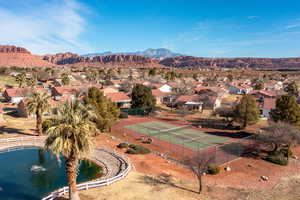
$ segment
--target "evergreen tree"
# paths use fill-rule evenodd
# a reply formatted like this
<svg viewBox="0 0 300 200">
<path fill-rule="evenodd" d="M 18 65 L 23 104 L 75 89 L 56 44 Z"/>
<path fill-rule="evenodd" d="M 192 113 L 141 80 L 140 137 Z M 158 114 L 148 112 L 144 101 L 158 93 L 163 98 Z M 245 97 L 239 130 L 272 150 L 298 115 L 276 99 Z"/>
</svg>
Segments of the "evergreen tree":
<svg viewBox="0 0 300 200">
<path fill-rule="evenodd" d="M 259 109 L 255 100 L 251 95 L 244 95 L 239 104 L 235 107 L 235 112 L 234 110 L 235 116 L 235 121 L 236 121 L 242 125 L 244 129 L 247 125 L 255 124 L 259 119 Z"/>
<path fill-rule="evenodd" d="M 285 91 L 289 93 L 291 95 L 293 95 L 297 97 L 298 95 L 298 87 L 296 83 L 294 82 L 290 82 L 292 83 L 289 83 L 287 87 L 286 86 Z"/>
<path fill-rule="evenodd" d="M 280 121 L 295 125 L 300 126 L 300 108 L 296 101 L 296 98 L 292 95 L 282 95 L 281 97 L 276 100 L 276 108 L 271 110 L 270 115 L 272 120 L 276 122 Z"/>
<path fill-rule="evenodd" d="M 154 107 L 156 103 L 156 101 L 152 94 L 152 92 L 150 88 L 141 84 L 136 84 L 138 85 L 135 85 L 132 91 L 132 103 L 131 107 L 134 108 L 152 107 Z"/>
<path fill-rule="evenodd" d="M 90 105 L 94 108 L 95 116 L 93 120 L 97 125 L 97 129 L 101 131 L 104 131 L 109 130 L 110 132 L 111 127 L 113 124 L 118 118 L 120 114 L 120 110 L 116 104 L 109 99 L 108 99 L 104 96 L 103 92 L 98 89 L 98 88 L 94 87 L 90 88 L 87 95 L 84 99 L 84 101 L 86 105 Z"/>
<path fill-rule="evenodd" d="M 261 80 L 259 80 L 255 83 L 254 88 L 256 90 L 260 90 L 264 89 L 264 82 Z"/>
<path fill-rule="evenodd" d="M 155 76 L 156 74 L 156 68 L 151 68 L 149 71 L 148 75 L 151 76 Z"/>
<path fill-rule="evenodd" d="M 63 73 L 61 78 L 62 80 L 62 84 L 65 85 L 69 85 L 70 84 L 70 80 L 69 76 L 65 73 L 64 74 Z"/>
<path fill-rule="evenodd" d="M 230 82 L 234 81 L 233 80 L 233 75 L 231 74 L 230 73 L 227 77 Z"/>
</svg>

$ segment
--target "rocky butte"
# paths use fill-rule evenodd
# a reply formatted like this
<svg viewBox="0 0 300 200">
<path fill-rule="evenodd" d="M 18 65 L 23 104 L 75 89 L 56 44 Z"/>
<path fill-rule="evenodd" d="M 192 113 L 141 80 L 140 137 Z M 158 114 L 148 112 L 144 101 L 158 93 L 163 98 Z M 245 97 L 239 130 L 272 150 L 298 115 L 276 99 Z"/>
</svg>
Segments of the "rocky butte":
<svg viewBox="0 0 300 200">
<path fill-rule="evenodd" d="M 0 44 L 0 68 L 1 66 L 8 67 L 6 66 L 27 67 L 50 67 L 55 65 L 51 63 L 44 60 L 39 56 L 35 55 L 32 55 L 27 49 L 20 47 L 4 45 L 2 47 Z"/>
<path fill-rule="evenodd" d="M 60 53 L 53 55 L 47 55 L 43 56 L 43 60 L 50 62 L 57 65 L 62 65 L 83 66 L 91 66 L 95 67 L 100 66 L 114 66 L 127 67 L 125 66 L 132 67 L 140 67 L 138 66 L 145 67 L 158 67 L 161 65 L 155 60 L 147 57 L 135 55 L 108 55 L 104 56 L 86 57 L 78 55 L 73 53 L 68 52 L 66 53 Z"/>
</svg>

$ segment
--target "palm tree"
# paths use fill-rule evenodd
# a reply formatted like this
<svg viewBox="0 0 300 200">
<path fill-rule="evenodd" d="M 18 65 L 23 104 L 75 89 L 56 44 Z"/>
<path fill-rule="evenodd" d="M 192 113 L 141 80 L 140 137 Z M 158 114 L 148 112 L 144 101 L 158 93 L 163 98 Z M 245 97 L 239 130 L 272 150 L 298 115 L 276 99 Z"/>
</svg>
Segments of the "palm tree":
<svg viewBox="0 0 300 200">
<path fill-rule="evenodd" d="M 26 82 L 26 74 L 25 73 L 21 73 L 17 75 L 16 78 L 16 82 L 18 83 L 19 87 L 20 88 L 24 86 Z"/>
<path fill-rule="evenodd" d="M 80 198 L 76 186 L 76 182 L 78 167 L 79 160 L 85 157 L 92 151 L 93 147 L 92 138 L 91 133 L 96 130 L 95 124 L 91 121 L 89 117 L 90 113 L 88 112 L 87 108 L 82 105 L 78 100 L 70 103 L 66 102 L 58 109 L 58 115 L 53 124 L 47 131 L 48 136 L 45 142 L 45 148 L 51 151 L 58 156 L 61 155 L 65 158 L 65 166 L 67 175 L 69 190 L 69 200 L 79 200 Z"/>
<path fill-rule="evenodd" d="M 45 93 L 41 93 L 33 92 L 28 99 L 27 105 L 27 109 L 30 115 L 31 114 L 35 114 L 36 118 L 36 128 L 38 132 L 38 135 L 42 135 L 42 117 L 45 112 L 50 111 L 51 107 L 51 105 L 49 101 L 50 97 Z"/>
</svg>

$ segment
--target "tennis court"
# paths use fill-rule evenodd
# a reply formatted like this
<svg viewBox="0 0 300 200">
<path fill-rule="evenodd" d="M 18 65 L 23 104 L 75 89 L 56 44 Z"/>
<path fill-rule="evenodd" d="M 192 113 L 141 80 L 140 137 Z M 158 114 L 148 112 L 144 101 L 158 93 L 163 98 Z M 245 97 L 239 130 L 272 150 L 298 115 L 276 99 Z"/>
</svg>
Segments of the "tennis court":
<svg viewBox="0 0 300 200">
<path fill-rule="evenodd" d="M 125 128 L 141 134 L 155 138 L 187 148 L 193 150 L 200 150 L 212 146 L 219 144 L 223 144 L 227 142 L 228 138 L 223 137 L 210 134 L 195 130 L 190 127 L 192 126 L 178 126 L 162 122 L 154 121 L 149 122 L 139 123 L 125 126 Z"/>
</svg>

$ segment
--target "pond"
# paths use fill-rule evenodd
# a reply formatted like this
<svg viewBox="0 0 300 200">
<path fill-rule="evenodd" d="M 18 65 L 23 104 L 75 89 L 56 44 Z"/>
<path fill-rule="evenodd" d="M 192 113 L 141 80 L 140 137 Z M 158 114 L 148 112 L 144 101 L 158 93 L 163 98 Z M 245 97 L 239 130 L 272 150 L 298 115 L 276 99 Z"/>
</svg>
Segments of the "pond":
<svg viewBox="0 0 300 200">
<path fill-rule="evenodd" d="M 0 153 L 0 199 L 11 200 L 39 200 L 51 192 L 63 186 L 67 185 L 67 182 L 63 158 L 59 162 L 56 157 L 51 153 L 38 148 L 26 148 L 24 149 L 8 152 Z M 103 171 L 101 167 L 92 162 L 84 159 L 80 164 L 79 173 L 77 180 L 77 183 L 83 182 L 101 177 Z"/>
</svg>

